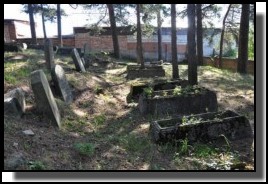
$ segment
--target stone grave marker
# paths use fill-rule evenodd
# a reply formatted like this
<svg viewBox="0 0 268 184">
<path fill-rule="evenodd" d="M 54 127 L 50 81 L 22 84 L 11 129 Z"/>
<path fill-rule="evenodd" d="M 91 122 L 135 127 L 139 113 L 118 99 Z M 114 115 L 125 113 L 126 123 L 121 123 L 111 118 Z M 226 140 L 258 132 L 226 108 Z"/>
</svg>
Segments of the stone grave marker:
<svg viewBox="0 0 268 184">
<path fill-rule="evenodd" d="M 50 39 L 46 39 L 45 41 L 44 48 L 45 54 L 45 58 L 47 66 L 47 67 L 50 71 L 55 65 L 54 60 L 54 54 L 52 41 Z"/>
<path fill-rule="evenodd" d="M 17 116 L 17 117 L 21 117 L 24 112 L 25 114 L 25 96 L 23 90 L 19 88 L 15 88 L 17 89 L 12 90 L 4 95 L 4 113 L 7 114 L 13 114 Z"/>
<path fill-rule="evenodd" d="M 72 54 L 72 58 L 73 60 L 77 71 L 85 72 L 85 69 L 81 59 L 77 50 L 74 48 L 72 51 L 71 56 Z"/>
<path fill-rule="evenodd" d="M 55 65 L 51 72 L 52 79 L 55 86 L 56 91 L 67 104 L 71 103 L 73 99 L 72 92 L 65 75 L 65 73 L 63 69 L 60 65 Z"/>
<path fill-rule="evenodd" d="M 61 126 L 60 121 L 60 113 L 59 111 L 53 95 L 46 77 L 43 71 L 41 70 L 37 70 L 31 73 L 31 83 L 32 89 L 34 93 L 35 99 L 38 109 L 46 115 L 50 119 L 57 124 L 59 128 Z"/>
<path fill-rule="evenodd" d="M 88 55 L 90 52 L 89 48 L 89 44 L 87 43 L 85 43 L 84 46 L 84 56 Z"/>
</svg>

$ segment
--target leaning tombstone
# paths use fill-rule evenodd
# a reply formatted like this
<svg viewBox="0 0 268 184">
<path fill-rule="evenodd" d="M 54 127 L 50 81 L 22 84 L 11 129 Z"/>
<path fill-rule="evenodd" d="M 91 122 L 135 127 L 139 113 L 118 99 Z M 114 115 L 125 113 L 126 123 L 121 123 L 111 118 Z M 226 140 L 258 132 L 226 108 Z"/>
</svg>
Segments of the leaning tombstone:
<svg viewBox="0 0 268 184">
<path fill-rule="evenodd" d="M 11 114 L 16 116 L 17 117 L 21 117 L 24 112 L 25 114 L 25 96 L 23 90 L 19 88 L 15 88 L 17 89 L 12 90 L 4 95 L 4 112 L 6 115 L 10 115 Z"/>
<path fill-rule="evenodd" d="M 55 85 L 56 93 L 60 95 L 63 100 L 68 104 L 70 104 L 72 102 L 73 98 L 72 94 L 71 89 L 66 78 L 63 68 L 59 65 L 54 65 L 56 66 L 52 69 L 51 74 L 54 85 Z"/>
<path fill-rule="evenodd" d="M 76 48 L 75 47 L 72 51 L 71 55 L 75 65 L 77 71 L 85 72 L 85 69 L 81 59 L 78 52 Z"/>
<path fill-rule="evenodd" d="M 85 68 L 85 61 L 83 57 L 81 57 L 82 64 L 84 65 Z"/>
<path fill-rule="evenodd" d="M 44 48 L 45 54 L 45 59 L 47 64 L 47 68 L 50 70 L 55 66 L 54 59 L 54 53 L 52 41 L 50 39 L 46 39 L 45 42 Z"/>
<path fill-rule="evenodd" d="M 60 113 L 59 111 L 53 95 L 50 88 L 49 84 L 45 75 L 43 71 L 41 70 L 37 70 L 31 73 L 31 83 L 32 89 L 34 93 L 36 103 L 39 110 L 46 115 L 50 119 L 55 123 L 57 123 L 58 127 L 61 127 L 60 120 Z"/>
</svg>

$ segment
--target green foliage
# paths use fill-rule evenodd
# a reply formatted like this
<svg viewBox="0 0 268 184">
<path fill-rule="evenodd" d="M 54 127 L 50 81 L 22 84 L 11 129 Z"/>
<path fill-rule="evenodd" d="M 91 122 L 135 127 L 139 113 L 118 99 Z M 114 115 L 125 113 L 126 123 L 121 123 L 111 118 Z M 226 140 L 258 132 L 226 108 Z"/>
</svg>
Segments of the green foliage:
<svg viewBox="0 0 268 184">
<path fill-rule="evenodd" d="M 96 87 L 95 85 L 94 92 L 97 94 L 103 93 L 103 88 L 102 87 L 97 85 Z"/>
<path fill-rule="evenodd" d="M 188 155 L 189 151 L 190 144 L 189 146 L 188 141 L 188 139 L 187 138 L 183 140 L 180 140 L 179 149 L 179 153 L 178 151 L 179 155 Z"/>
<path fill-rule="evenodd" d="M 4 77 L 4 81 L 9 82 L 7 83 L 13 84 L 13 85 L 17 83 L 17 79 L 12 75 L 8 74 L 5 74 Z"/>
<path fill-rule="evenodd" d="M 189 94 L 198 94 L 202 92 L 202 88 L 201 88 L 197 85 L 192 85 L 194 86 L 190 85 L 185 86 L 187 87 L 181 89 L 181 94 L 185 96 L 187 96 Z"/>
<path fill-rule="evenodd" d="M 173 143 L 168 142 L 167 143 L 161 144 L 159 147 L 159 151 L 160 151 L 166 154 L 167 153 L 171 153 L 175 151 L 174 145 L 171 144 Z"/>
<path fill-rule="evenodd" d="M 219 135 L 222 137 L 223 137 L 225 141 L 227 146 L 227 147 L 228 152 L 231 148 L 228 138 L 223 134 Z"/>
<path fill-rule="evenodd" d="M 201 9 L 202 7 L 202 18 L 203 26 L 206 27 L 214 27 L 214 25 L 212 21 L 213 19 L 221 17 L 220 16 L 220 12 L 222 11 L 222 7 L 216 4 L 202 4 Z M 181 17 L 181 18 L 185 18 L 187 15 L 186 6 L 184 6 L 182 10 L 177 13 L 177 15 Z"/>
<path fill-rule="evenodd" d="M 202 118 L 195 117 L 191 117 L 183 116 L 182 119 L 182 125 L 189 124 L 193 124 L 200 123 L 202 120 Z"/>
<path fill-rule="evenodd" d="M 158 164 L 154 164 L 153 162 L 150 166 L 150 170 L 164 170 L 166 169 L 162 167 Z"/>
<path fill-rule="evenodd" d="M 65 120 L 65 127 L 70 131 L 76 132 L 80 133 L 81 134 L 79 135 L 84 134 L 84 128 L 87 123 L 84 119 L 80 118 L 81 119 L 77 119 L 76 121 Z"/>
<path fill-rule="evenodd" d="M 248 51 L 248 58 L 252 60 L 254 59 L 254 30 L 252 26 L 249 31 L 249 36 Z"/>
<path fill-rule="evenodd" d="M 176 86 L 173 91 L 173 95 L 175 96 L 180 95 L 182 90 L 181 87 L 182 86 Z"/>
<path fill-rule="evenodd" d="M 5 63 L 4 66 L 4 80 L 9 83 L 11 84 L 15 84 L 21 79 L 27 78 L 30 74 L 31 71 L 30 68 L 24 66 L 20 66 L 21 64 L 21 63 Z"/>
<path fill-rule="evenodd" d="M 223 53 L 223 57 L 229 57 L 236 58 L 237 56 L 237 49 L 230 47 L 228 47 L 226 51 Z"/>
<path fill-rule="evenodd" d="M 185 116 L 183 116 L 182 119 L 182 125 L 187 124 L 188 120 L 189 119 Z"/>
<path fill-rule="evenodd" d="M 32 170 L 45 170 L 46 167 L 45 166 L 41 161 L 30 161 L 29 164 L 29 169 Z"/>
<path fill-rule="evenodd" d="M 55 22 L 57 19 L 57 11 L 55 5 L 51 4 L 42 4 L 43 5 L 43 9 L 41 8 L 41 4 L 36 4 L 32 4 L 33 8 L 33 13 L 35 14 L 39 13 L 37 14 L 42 14 L 42 12 L 44 13 L 44 17 L 45 21 Z M 23 6 L 22 11 L 28 14 L 29 13 L 28 10 L 28 4 L 23 4 Z M 61 10 L 61 16 L 67 16 L 66 12 L 62 9 Z"/>
<path fill-rule="evenodd" d="M 152 87 L 146 87 L 148 88 L 143 88 L 144 94 L 145 92 L 146 97 L 152 97 L 153 91 L 154 91 Z"/>
<path fill-rule="evenodd" d="M 167 94 L 167 91 L 163 91 L 163 95 L 162 93 L 163 96 L 167 96 L 168 92 Z"/>
<path fill-rule="evenodd" d="M 92 36 L 97 36 L 101 34 L 104 30 L 104 29 L 96 24 L 90 24 L 92 25 L 88 25 L 87 28 L 88 30 L 89 28 L 89 35 Z"/>
<path fill-rule="evenodd" d="M 194 146 L 194 154 L 195 156 L 205 158 L 216 154 L 218 152 L 215 149 L 205 144 L 197 144 L 195 145 Z"/>
<path fill-rule="evenodd" d="M 129 135 L 123 136 L 120 140 L 121 143 L 128 151 L 133 152 L 140 152 L 150 148 L 150 144 L 149 144 L 148 140 L 142 137 L 137 137 L 136 135 L 130 134 Z"/>
<path fill-rule="evenodd" d="M 106 120 L 106 116 L 104 114 L 100 114 L 100 115 L 95 116 L 93 120 L 93 124 L 97 127 L 101 125 L 103 125 L 103 124 Z"/>
<path fill-rule="evenodd" d="M 91 156 L 93 155 L 95 150 L 95 146 L 93 144 L 89 143 L 77 143 L 75 144 L 74 145 L 74 149 L 79 152 L 79 154 L 83 155 L 84 156 Z"/>
</svg>

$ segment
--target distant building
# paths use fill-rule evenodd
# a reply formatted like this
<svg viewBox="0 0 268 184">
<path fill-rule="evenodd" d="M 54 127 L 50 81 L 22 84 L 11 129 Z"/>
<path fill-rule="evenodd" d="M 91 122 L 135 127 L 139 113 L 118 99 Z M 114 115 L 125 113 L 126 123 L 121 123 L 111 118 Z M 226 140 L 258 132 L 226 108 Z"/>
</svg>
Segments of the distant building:
<svg viewBox="0 0 268 184">
<path fill-rule="evenodd" d="M 109 27 L 102 27 L 102 31 L 97 35 L 93 36 L 93 30 L 85 27 L 74 27 L 75 47 L 83 48 L 83 45 L 87 43 L 91 51 L 108 51 L 113 52 L 113 48 L 111 28 Z M 133 30 L 131 29 L 131 25 L 127 27 L 117 27 L 118 36 L 121 55 L 129 57 L 134 58 L 136 57 L 136 43 L 137 45 L 136 37 Z M 144 59 L 158 59 L 158 40 L 156 27 L 154 33 L 151 37 L 142 37 Z M 219 41 L 220 29 L 204 29 L 204 31 L 208 36 L 203 39 L 203 50 L 204 56 L 209 56 L 213 54 L 214 46 Z M 186 58 L 187 50 L 187 28 L 177 28 L 177 56 L 179 62 Z M 163 60 L 170 61 L 172 57 L 171 48 L 171 27 L 162 27 L 162 52 Z M 214 34 L 215 36 L 212 43 L 210 43 L 208 37 Z"/>
<path fill-rule="evenodd" d="M 4 40 L 7 42 L 12 42 L 12 40 L 16 41 L 17 39 L 24 38 L 31 38 L 30 25 L 29 21 L 20 20 L 14 19 L 4 19 Z"/>
<path fill-rule="evenodd" d="M 91 51 L 100 51 L 113 52 L 112 32 L 110 27 L 102 27 L 98 35 L 93 34 L 93 30 L 85 27 L 73 27 L 74 32 L 73 35 L 62 35 L 63 42 L 63 46 L 66 46 L 79 48 L 83 48 L 84 44 L 88 44 Z M 14 19 L 4 19 L 4 38 L 6 42 L 12 42 L 12 40 L 19 42 L 31 43 L 31 36 L 30 25 L 29 21 L 26 21 Z M 117 27 L 118 36 L 121 55 L 127 57 L 132 58 L 136 58 L 136 44 L 137 44 L 135 32 L 130 25 L 125 27 Z M 215 51 L 215 46 L 217 51 L 218 49 L 221 29 L 204 29 L 204 35 L 206 35 L 203 39 L 203 52 L 204 56 L 211 56 Z M 143 54 L 145 59 L 149 59 L 154 60 L 158 59 L 158 41 L 156 27 L 154 33 L 149 37 L 142 37 L 143 49 Z M 186 58 L 187 52 L 187 28 L 177 28 L 177 56 L 179 62 Z M 171 49 L 171 27 L 162 27 L 162 59 L 166 61 L 171 61 L 172 56 Z M 37 43 L 43 44 L 43 37 L 42 33 L 37 33 Z M 58 41 L 57 36 L 54 36 L 49 38 L 53 39 L 52 40 L 54 45 L 58 45 Z M 211 43 L 208 39 L 213 35 L 214 35 Z M 234 48 L 237 46 L 233 43 L 232 47 Z"/>
</svg>

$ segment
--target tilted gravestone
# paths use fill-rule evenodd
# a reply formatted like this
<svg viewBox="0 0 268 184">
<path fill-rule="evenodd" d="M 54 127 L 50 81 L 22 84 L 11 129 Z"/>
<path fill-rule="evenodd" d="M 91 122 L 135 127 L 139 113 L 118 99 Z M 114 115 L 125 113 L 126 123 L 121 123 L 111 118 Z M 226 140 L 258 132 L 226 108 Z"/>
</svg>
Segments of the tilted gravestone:
<svg viewBox="0 0 268 184">
<path fill-rule="evenodd" d="M 79 54 L 75 48 L 72 50 L 72 51 L 71 55 L 75 65 L 77 71 L 85 72 L 85 69 L 81 59 L 79 55 Z"/>
<path fill-rule="evenodd" d="M 50 119 L 57 124 L 59 128 L 61 126 L 60 121 L 60 113 L 59 111 L 53 95 L 46 77 L 43 71 L 41 70 L 37 70 L 31 73 L 31 83 L 32 89 L 34 93 L 35 99 L 38 109 L 46 115 Z"/>
<path fill-rule="evenodd" d="M 52 79 L 55 86 L 56 91 L 67 104 L 71 103 L 73 99 L 72 93 L 69 85 L 64 72 L 63 68 L 59 65 L 55 65 L 51 72 Z"/>
<path fill-rule="evenodd" d="M 25 114 L 25 96 L 23 90 L 19 88 L 15 88 L 17 89 L 12 90 L 4 95 L 4 113 L 7 114 L 13 114 L 18 117 L 21 117 L 24 112 Z"/>
<path fill-rule="evenodd" d="M 50 71 L 55 65 L 54 60 L 54 54 L 52 41 L 50 39 L 46 39 L 45 41 L 44 48 L 45 54 L 45 58 L 47 66 L 47 67 Z"/>
<path fill-rule="evenodd" d="M 83 57 L 81 57 L 82 64 L 84 65 L 85 68 L 85 61 Z"/>
</svg>

